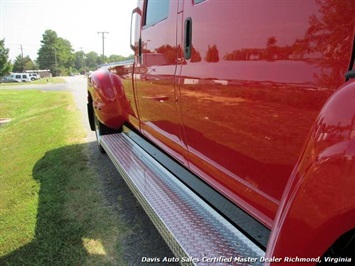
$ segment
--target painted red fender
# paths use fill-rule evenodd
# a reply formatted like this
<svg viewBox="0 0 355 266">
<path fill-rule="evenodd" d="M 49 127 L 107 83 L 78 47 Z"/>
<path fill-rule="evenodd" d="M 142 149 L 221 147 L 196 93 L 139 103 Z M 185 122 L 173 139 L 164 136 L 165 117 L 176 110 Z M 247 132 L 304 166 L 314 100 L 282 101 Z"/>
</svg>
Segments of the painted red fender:
<svg viewBox="0 0 355 266">
<path fill-rule="evenodd" d="M 308 142 L 287 186 L 277 214 L 267 249 L 266 257 L 289 257 L 316 258 L 323 255 L 326 250 L 342 235 L 355 227 L 355 127 L 354 123 L 355 117 L 355 80 L 351 80 L 340 87 L 328 101 L 323 108 L 311 132 Z"/>
<path fill-rule="evenodd" d="M 128 102 L 125 95 L 123 86 L 121 81 L 117 75 L 112 75 L 108 69 L 98 69 L 90 75 L 88 80 L 89 84 L 88 88 L 91 95 L 93 107 L 95 114 L 100 122 L 108 127 L 116 130 L 120 128 L 127 119 Z"/>
</svg>

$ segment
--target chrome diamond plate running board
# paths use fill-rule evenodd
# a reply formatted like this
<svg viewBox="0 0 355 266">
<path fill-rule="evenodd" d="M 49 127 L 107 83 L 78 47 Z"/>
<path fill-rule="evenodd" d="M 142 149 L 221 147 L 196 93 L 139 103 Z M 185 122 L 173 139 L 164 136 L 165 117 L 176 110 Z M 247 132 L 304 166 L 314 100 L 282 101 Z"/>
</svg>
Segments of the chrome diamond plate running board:
<svg viewBox="0 0 355 266">
<path fill-rule="evenodd" d="M 265 252 L 256 245 L 201 199 L 166 169 L 128 137 L 123 133 L 102 136 L 101 144 L 130 188 L 133 192 L 176 257 L 182 265 L 262 265 L 259 258 L 265 256 Z"/>
</svg>

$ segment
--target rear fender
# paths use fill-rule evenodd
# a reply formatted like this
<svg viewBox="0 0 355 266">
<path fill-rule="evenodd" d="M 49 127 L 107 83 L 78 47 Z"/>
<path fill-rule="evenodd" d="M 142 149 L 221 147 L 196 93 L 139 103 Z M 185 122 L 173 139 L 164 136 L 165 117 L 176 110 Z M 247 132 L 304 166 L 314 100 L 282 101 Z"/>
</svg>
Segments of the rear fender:
<svg viewBox="0 0 355 266">
<path fill-rule="evenodd" d="M 302 155 L 292 175 L 286 188 L 277 214 L 268 245 L 266 257 L 276 256 L 281 258 L 288 257 L 316 258 L 324 253 L 341 235 L 355 227 L 355 194 L 352 190 L 355 186 L 355 128 L 354 124 L 355 114 L 355 80 L 346 83 L 337 90 L 324 106 L 311 132 L 309 139 Z"/>
<path fill-rule="evenodd" d="M 120 128 L 127 119 L 127 112 L 128 104 L 122 83 L 120 79 L 117 75 L 113 74 L 107 69 L 99 69 L 91 74 L 89 78 L 92 87 L 91 91 L 92 105 L 94 112 L 96 116 L 100 122 L 108 127 L 116 130 Z"/>
</svg>

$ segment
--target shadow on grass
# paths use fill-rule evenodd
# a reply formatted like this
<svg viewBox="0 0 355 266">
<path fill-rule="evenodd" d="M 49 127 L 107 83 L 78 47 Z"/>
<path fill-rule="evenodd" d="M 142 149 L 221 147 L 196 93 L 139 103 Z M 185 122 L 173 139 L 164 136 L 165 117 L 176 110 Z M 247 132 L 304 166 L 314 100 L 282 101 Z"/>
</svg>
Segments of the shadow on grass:
<svg viewBox="0 0 355 266">
<path fill-rule="evenodd" d="M 77 265 L 85 261 L 85 257 L 89 255 L 86 249 L 83 245 L 83 238 L 90 238 L 91 227 L 86 224 L 81 223 L 75 218 L 71 216 L 67 209 L 71 199 L 80 187 L 76 187 L 81 182 L 72 182 L 77 178 L 83 178 L 83 175 L 88 175 L 87 162 L 82 154 L 83 149 L 82 145 L 73 145 L 49 151 L 35 165 L 32 173 L 35 180 L 40 183 L 40 189 L 38 197 L 38 201 L 37 220 L 34 239 L 28 244 L 0 259 L 0 265 Z"/>
<path fill-rule="evenodd" d="M 0 265 L 137 265 L 141 264 L 142 257 L 156 257 L 173 256 L 171 252 L 154 227 L 107 156 L 101 154 L 97 151 L 96 142 L 77 145 L 68 146 L 49 151 L 33 167 L 33 178 L 41 184 L 38 199 L 37 221 L 34 238 L 31 242 L 0 259 Z M 101 250 L 88 251 L 88 246 L 96 241 L 100 242 Z M 88 159 L 91 164 L 88 168 Z M 94 185 L 89 183 L 93 181 Z"/>
</svg>

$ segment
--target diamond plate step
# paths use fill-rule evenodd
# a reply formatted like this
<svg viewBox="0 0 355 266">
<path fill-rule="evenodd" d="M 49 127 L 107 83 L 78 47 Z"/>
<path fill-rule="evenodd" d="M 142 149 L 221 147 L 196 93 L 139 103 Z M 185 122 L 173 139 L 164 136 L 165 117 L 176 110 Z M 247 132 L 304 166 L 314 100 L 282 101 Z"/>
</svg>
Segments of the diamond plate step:
<svg viewBox="0 0 355 266">
<path fill-rule="evenodd" d="M 262 265 L 258 258 L 265 256 L 265 252 L 257 246 L 202 200 L 172 174 L 128 137 L 124 134 L 114 134 L 101 136 L 101 144 L 141 204 L 176 257 L 182 265 Z"/>
</svg>

